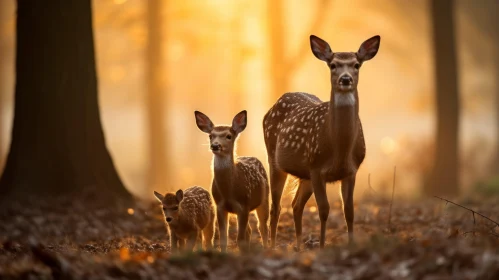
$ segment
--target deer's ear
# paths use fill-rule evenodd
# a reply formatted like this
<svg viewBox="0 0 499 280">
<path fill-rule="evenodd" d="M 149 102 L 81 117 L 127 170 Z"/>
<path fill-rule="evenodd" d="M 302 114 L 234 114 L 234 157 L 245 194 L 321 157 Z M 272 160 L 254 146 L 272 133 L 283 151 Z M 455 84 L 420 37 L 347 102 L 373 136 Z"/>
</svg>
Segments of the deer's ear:
<svg viewBox="0 0 499 280">
<path fill-rule="evenodd" d="M 357 53 L 359 60 L 362 62 L 372 59 L 377 53 L 380 45 L 380 37 L 381 36 L 377 35 L 375 36 L 370 38 L 364 42 L 362 44 L 359 49 Z"/>
<path fill-rule="evenodd" d="M 204 132 L 207 133 L 211 133 L 211 130 L 212 132 L 214 126 L 209 117 L 202 113 L 198 111 L 195 111 L 195 115 L 196 123 L 199 129 Z"/>
<path fill-rule="evenodd" d="M 241 132 L 246 128 L 247 122 L 247 111 L 245 110 L 243 110 L 234 117 L 232 123 L 232 128 L 236 133 L 240 133 Z"/>
<path fill-rule="evenodd" d="M 164 196 L 159 193 L 155 191 L 154 190 L 154 194 L 158 201 L 159 200 L 161 202 L 163 201 L 164 197 Z"/>
<path fill-rule="evenodd" d="M 176 198 L 179 203 L 183 200 L 184 193 L 183 192 L 180 188 L 176 193 Z"/>
<path fill-rule="evenodd" d="M 322 39 L 314 35 L 310 35 L 310 41 L 311 49 L 314 55 L 319 59 L 328 63 L 330 62 L 333 56 L 333 53 L 328 43 Z"/>
</svg>

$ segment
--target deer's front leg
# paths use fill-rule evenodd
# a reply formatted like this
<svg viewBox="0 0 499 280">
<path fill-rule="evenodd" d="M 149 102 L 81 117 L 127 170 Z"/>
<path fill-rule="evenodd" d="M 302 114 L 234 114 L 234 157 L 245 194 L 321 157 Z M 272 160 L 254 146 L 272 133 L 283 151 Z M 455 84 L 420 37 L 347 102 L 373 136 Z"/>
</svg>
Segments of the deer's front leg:
<svg viewBox="0 0 499 280">
<path fill-rule="evenodd" d="M 315 196 L 318 207 L 320 220 L 321 224 L 320 243 L 320 249 L 324 248 L 325 242 L 326 224 L 328 217 L 330 208 L 329 203 L 327 197 L 326 188 L 326 184 L 321 175 L 319 171 L 311 171 L 311 180 L 312 186 Z"/>
<path fill-rule="evenodd" d="M 178 238 L 179 249 L 180 251 L 184 251 L 185 250 L 186 240 L 183 238 Z"/>
<path fill-rule="evenodd" d="M 194 231 L 194 232 L 190 234 L 187 238 L 187 250 L 190 252 L 192 252 L 196 244 L 196 242 L 198 238 L 198 231 Z"/>
<path fill-rule="evenodd" d="M 349 244 L 353 244 L 354 240 L 354 234 L 353 236 L 354 229 L 353 225 L 354 217 L 354 211 L 353 196 L 355 184 L 355 174 L 349 177 L 342 180 L 341 185 L 341 191 L 343 206 L 343 210 L 347 227 L 348 232 Z"/>
<path fill-rule="evenodd" d="M 174 233 L 170 231 L 170 249 L 172 253 L 174 253 L 178 252 L 178 239 L 175 233 Z"/>
<path fill-rule="evenodd" d="M 240 250 L 245 251 L 249 248 L 249 244 L 248 242 L 250 232 L 248 232 L 248 228 L 249 212 L 244 210 L 237 214 L 238 228 L 238 230 L 237 243 Z"/>
<path fill-rule="evenodd" d="M 227 229 L 228 213 L 222 206 L 218 206 L 217 209 L 217 218 L 219 230 L 221 252 L 226 252 L 227 250 L 227 242 L 228 234 Z"/>
</svg>

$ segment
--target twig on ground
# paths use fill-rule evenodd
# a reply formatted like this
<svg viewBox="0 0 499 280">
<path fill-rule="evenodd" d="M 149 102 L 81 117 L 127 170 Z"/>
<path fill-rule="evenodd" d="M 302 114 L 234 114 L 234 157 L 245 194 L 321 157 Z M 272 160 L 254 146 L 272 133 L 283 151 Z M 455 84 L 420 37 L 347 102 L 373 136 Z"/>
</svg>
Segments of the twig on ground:
<svg viewBox="0 0 499 280">
<path fill-rule="evenodd" d="M 396 165 L 394 168 L 393 184 L 392 191 L 392 195 L 390 205 L 388 221 L 388 226 L 390 226 L 391 222 L 391 218 L 392 208 L 394 196 L 395 185 L 396 171 Z"/>
<path fill-rule="evenodd" d="M 434 197 L 446 202 L 446 203 L 450 203 L 457 206 L 472 212 L 474 221 L 474 224 L 476 224 L 475 221 L 475 214 L 476 214 L 486 219 L 495 224 L 495 226 L 491 228 L 491 230 L 499 226 L 499 223 L 480 213 L 471 209 L 456 203 L 446 199 L 442 198 L 438 196 L 434 196 Z"/>
<path fill-rule="evenodd" d="M 377 191 L 373 188 L 372 189 L 370 178 L 370 172 L 368 175 L 368 188 L 365 189 L 363 193 L 364 197 L 367 191 L 370 196 L 372 195 L 371 192 L 375 194 L 376 195 L 377 195 Z"/>
<path fill-rule="evenodd" d="M 377 193 L 377 192 L 373 187 L 372 189 L 370 178 L 370 174 L 369 172 L 368 179 L 368 185 L 370 190 L 372 190 L 376 195 Z"/>
</svg>

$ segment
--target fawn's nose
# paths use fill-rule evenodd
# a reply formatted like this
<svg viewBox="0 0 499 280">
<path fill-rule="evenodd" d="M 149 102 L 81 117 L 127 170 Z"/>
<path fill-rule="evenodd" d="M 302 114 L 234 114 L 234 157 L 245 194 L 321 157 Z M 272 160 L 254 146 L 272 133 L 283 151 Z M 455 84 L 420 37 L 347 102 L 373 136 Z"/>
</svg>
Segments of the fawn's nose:
<svg viewBox="0 0 499 280">
<path fill-rule="evenodd" d="M 341 85 L 349 85 L 353 83 L 353 81 L 352 77 L 348 76 L 349 75 L 345 75 L 341 77 L 340 76 L 340 81 L 339 81 Z"/>
<path fill-rule="evenodd" d="M 212 143 L 210 147 L 212 151 L 219 151 L 221 147 L 221 145 L 217 143 L 213 144 Z"/>
<path fill-rule="evenodd" d="M 166 220 L 167 222 L 171 222 L 172 220 L 172 218 L 171 217 L 167 217 Z"/>
</svg>

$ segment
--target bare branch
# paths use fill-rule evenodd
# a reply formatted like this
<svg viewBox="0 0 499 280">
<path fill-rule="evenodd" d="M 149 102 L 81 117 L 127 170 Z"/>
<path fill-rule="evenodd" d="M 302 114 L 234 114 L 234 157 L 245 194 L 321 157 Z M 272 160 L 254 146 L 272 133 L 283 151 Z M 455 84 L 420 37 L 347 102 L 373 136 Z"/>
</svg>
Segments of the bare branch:
<svg viewBox="0 0 499 280">
<path fill-rule="evenodd" d="M 391 218 L 392 208 L 394 196 L 395 186 L 396 170 L 396 165 L 394 168 L 393 184 L 392 191 L 392 195 L 390 205 L 389 215 L 388 220 L 388 225 L 392 224 L 391 223 Z"/>
<path fill-rule="evenodd" d="M 449 200 L 442 198 L 438 196 L 434 196 L 434 197 L 446 202 L 447 203 L 445 204 L 450 203 L 457 206 L 467 210 L 473 213 L 473 218 L 475 219 L 475 214 L 476 214 L 490 221 L 496 225 L 492 228 L 492 229 L 498 226 L 499 226 L 499 223 L 482 214 L 471 209 L 461 205 L 453 202 Z M 475 220 L 474 221 L 475 224 Z"/>
<path fill-rule="evenodd" d="M 370 180 L 370 172 L 368 175 L 368 185 L 369 189 L 370 189 L 376 193 L 377 195 L 377 191 L 373 188 L 372 188 Z"/>
</svg>

